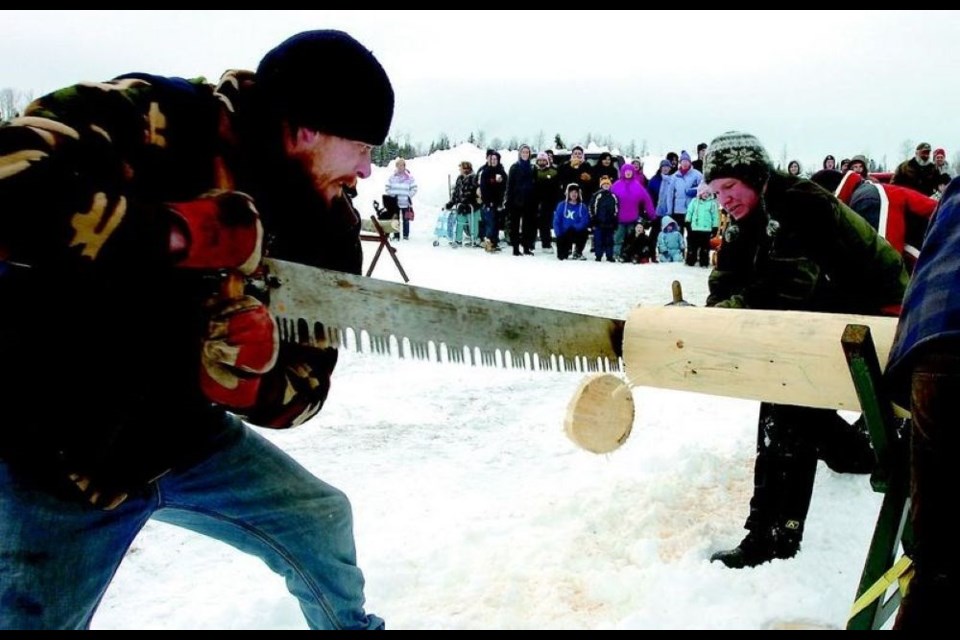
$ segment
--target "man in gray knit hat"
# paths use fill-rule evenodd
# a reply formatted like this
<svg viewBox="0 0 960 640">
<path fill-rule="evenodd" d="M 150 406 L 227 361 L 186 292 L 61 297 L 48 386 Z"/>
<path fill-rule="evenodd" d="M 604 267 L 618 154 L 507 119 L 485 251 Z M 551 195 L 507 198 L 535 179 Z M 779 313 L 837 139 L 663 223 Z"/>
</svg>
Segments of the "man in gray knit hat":
<svg viewBox="0 0 960 640">
<path fill-rule="evenodd" d="M 731 218 L 714 271 L 710 274 L 707 306 L 868 314 L 897 313 L 908 277 L 898 252 L 882 239 L 863 219 L 813 182 L 774 170 L 767 153 L 757 138 L 743 132 L 728 132 L 712 140 L 704 161 L 705 179 Z M 715 553 L 711 559 L 732 568 L 752 567 L 776 558 L 792 558 L 798 551 L 811 498 L 818 458 L 836 471 L 869 472 L 875 462 L 867 433 L 857 425 L 850 425 L 832 410 L 762 403 L 759 412 L 755 488 L 746 525 L 748 534 L 736 548 Z"/>
</svg>

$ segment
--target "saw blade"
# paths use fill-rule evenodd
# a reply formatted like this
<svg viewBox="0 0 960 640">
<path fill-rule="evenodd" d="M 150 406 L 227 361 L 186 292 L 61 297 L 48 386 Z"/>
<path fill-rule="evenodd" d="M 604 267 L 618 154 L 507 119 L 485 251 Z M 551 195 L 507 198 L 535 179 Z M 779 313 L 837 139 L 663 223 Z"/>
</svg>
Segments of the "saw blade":
<svg viewBox="0 0 960 640">
<path fill-rule="evenodd" d="M 323 347 L 328 346 L 416 359 L 494 367 L 523 368 L 533 370 L 592 372 L 621 370 L 623 320 L 481 298 L 417 286 L 395 283 L 273 259 L 264 259 L 266 274 L 264 281 L 269 307 L 279 324 L 281 340 Z"/>
</svg>

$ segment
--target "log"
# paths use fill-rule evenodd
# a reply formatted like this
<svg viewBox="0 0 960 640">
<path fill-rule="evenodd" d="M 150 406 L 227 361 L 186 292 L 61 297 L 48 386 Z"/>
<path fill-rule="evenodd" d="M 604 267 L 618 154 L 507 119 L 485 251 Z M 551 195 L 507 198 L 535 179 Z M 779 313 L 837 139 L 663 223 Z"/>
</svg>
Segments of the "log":
<svg viewBox="0 0 960 640">
<path fill-rule="evenodd" d="M 778 311 L 666 306 L 662 307 L 638 307 L 629 312 L 625 325 L 623 348 L 624 371 L 629 385 L 662 388 L 793 405 L 860 411 L 860 406 L 841 343 L 841 338 L 848 323 L 870 326 L 881 367 L 885 366 L 892 344 L 898 318 L 893 317 L 787 311 Z"/>
</svg>

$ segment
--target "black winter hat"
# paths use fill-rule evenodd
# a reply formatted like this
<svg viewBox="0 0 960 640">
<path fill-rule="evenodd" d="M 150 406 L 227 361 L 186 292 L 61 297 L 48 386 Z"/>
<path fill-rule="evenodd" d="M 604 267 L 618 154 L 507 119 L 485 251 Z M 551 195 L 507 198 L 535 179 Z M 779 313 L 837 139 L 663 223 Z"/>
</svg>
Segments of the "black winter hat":
<svg viewBox="0 0 960 640">
<path fill-rule="evenodd" d="M 299 33 L 287 39 L 264 56 L 256 71 L 257 89 L 270 115 L 289 121 L 292 126 L 301 126 L 344 138 L 374 145 L 382 144 L 388 134 L 394 111 L 394 92 L 386 72 L 371 52 L 346 32 L 335 30 L 314 30 Z M 323 74 L 330 74 L 330 91 L 321 87 L 318 80 Z"/>
<path fill-rule="evenodd" d="M 766 182 L 772 169 L 770 159 L 762 145 L 756 137 L 748 133 L 729 131 L 715 138 L 710 144 L 704 160 L 704 180 L 709 182 L 722 177 L 732 177 L 740 180 L 759 191 Z"/>
</svg>

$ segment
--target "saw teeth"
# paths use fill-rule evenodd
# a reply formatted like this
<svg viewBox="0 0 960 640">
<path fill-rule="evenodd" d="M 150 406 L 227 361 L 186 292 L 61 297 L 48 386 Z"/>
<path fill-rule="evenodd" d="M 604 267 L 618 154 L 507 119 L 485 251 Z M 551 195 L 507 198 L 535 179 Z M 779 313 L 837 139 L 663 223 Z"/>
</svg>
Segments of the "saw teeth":
<svg viewBox="0 0 960 640">
<path fill-rule="evenodd" d="M 456 346 L 440 343 L 413 341 L 392 336 L 372 335 L 317 322 L 311 323 L 304 319 L 277 317 L 277 323 L 281 342 L 307 344 L 320 348 L 329 347 L 398 357 L 494 368 L 511 368 L 546 371 L 579 372 L 621 372 L 620 359 L 572 357 L 550 354 L 514 354 L 509 351 L 487 350 L 478 347 Z"/>
</svg>

